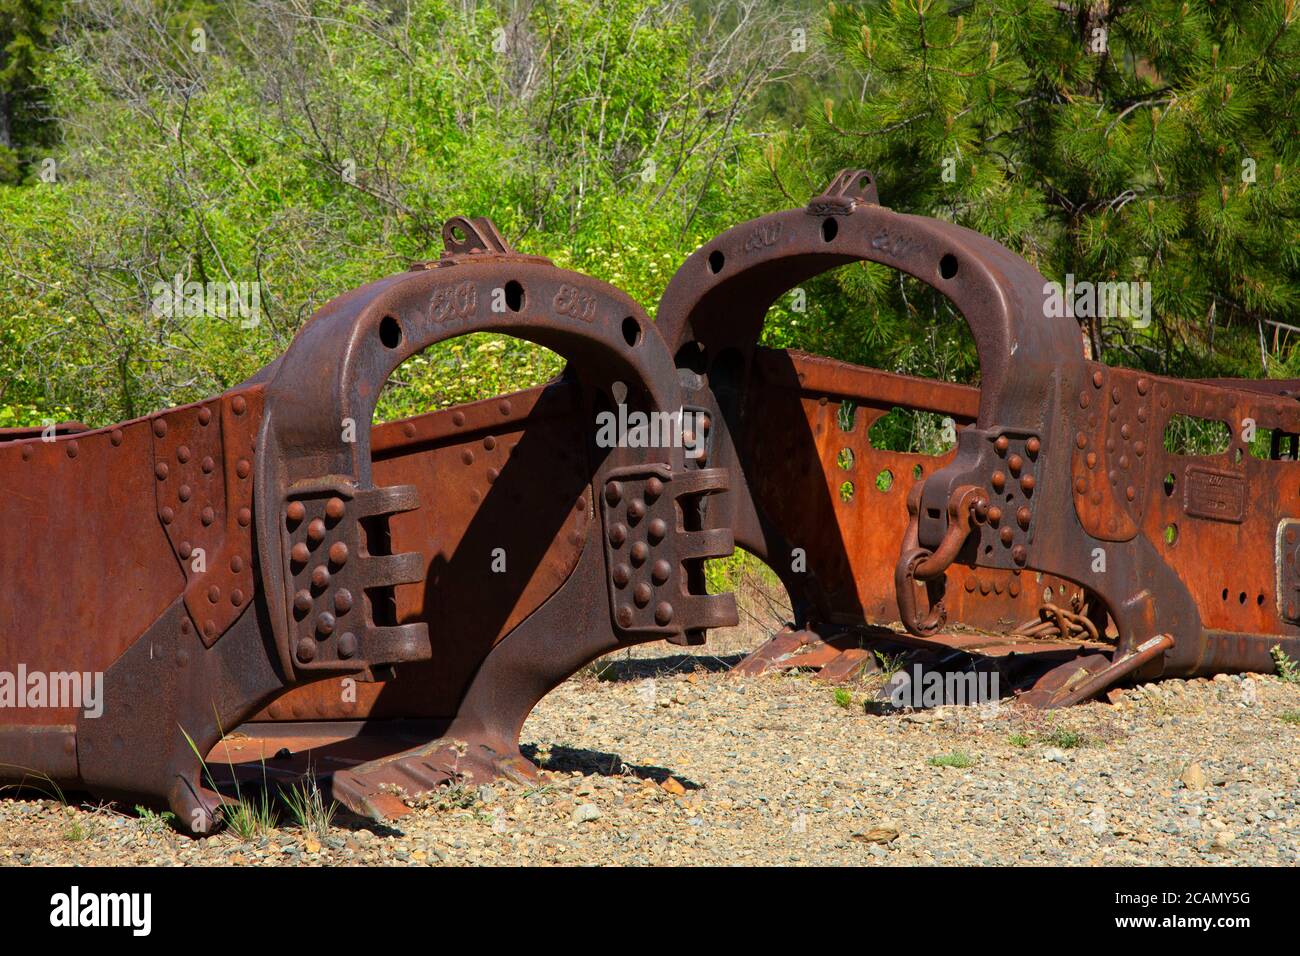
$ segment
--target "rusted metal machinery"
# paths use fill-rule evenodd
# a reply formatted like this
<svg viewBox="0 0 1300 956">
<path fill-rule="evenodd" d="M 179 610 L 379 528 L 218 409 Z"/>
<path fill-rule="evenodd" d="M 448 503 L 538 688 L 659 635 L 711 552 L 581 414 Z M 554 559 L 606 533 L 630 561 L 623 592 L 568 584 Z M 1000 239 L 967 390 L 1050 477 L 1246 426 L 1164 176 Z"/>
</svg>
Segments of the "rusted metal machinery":
<svg viewBox="0 0 1300 956">
<path fill-rule="evenodd" d="M 1300 572 L 1296 572 L 1300 463 L 1280 458 L 1300 430 L 1300 413 L 1287 384 L 1172 380 L 1084 360 L 1075 322 L 1046 307 L 1051 285 L 1026 262 L 986 237 L 948 223 L 893 212 L 879 205 L 870 173 L 848 170 L 804 209 L 776 213 L 733 228 L 702 247 L 678 270 L 660 305 L 659 328 L 681 367 L 688 399 L 713 412 L 712 465 L 728 471 L 731 489 L 711 502 L 705 527 L 731 528 L 738 543 L 776 568 L 794 598 L 802 627 L 822 634 L 842 623 L 888 620 L 894 611 L 871 584 L 876 539 L 897 542 L 893 591 L 900 619 L 915 642 L 930 642 L 935 651 L 990 649 L 988 637 L 943 635 L 950 616 L 987 627 L 992 616 L 1016 619 L 1038 601 L 1051 605 L 1043 626 L 1075 644 L 1021 699 L 1053 707 L 1092 697 L 1123 678 L 1273 670 L 1272 647 L 1294 657 L 1300 649 Z M 766 311 L 778 296 L 824 270 L 863 259 L 905 271 L 943 294 L 970 326 L 982 370 L 979 394 L 938 384 L 908 383 L 877 373 L 757 349 Z M 884 500 L 869 488 L 845 503 L 834 495 L 836 447 L 850 447 L 861 461 L 873 462 L 860 438 L 835 434 L 831 409 L 843 399 L 879 408 L 884 401 L 942 412 L 965 424 L 950 458 L 900 467 Z M 1221 455 L 1189 456 L 1167 452 L 1166 425 L 1178 415 L 1225 423 L 1231 438 Z M 1255 428 L 1273 430 L 1271 460 L 1255 459 L 1246 436 Z M 1020 627 L 1005 637 L 1023 656 L 1043 629 Z M 806 546 L 810 569 L 792 570 L 790 554 Z M 784 649 L 805 638 L 786 634 Z"/>
<path fill-rule="evenodd" d="M 386 787 L 418 788 L 454 773 L 529 772 L 516 744 L 519 728 L 536 700 L 589 659 L 647 639 L 700 642 L 705 628 L 736 623 L 734 599 L 704 594 L 702 560 L 731 553 L 730 532 L 698 530 L 699 500 L 725 489 L 726 473 L 687 461 L 683 446 L 597 448 L 590 423 L 615 391 L 632 411 L 672 415 L 682 406 L 671 357 L 639 307 L 612 287 L 511 251 L 486 220 L 448 222 L 444 258 L 345 294 L 318 311 L 278 361 L 220 397 L 108 428 L 43 436 L 18 435 L 1 444 L 0 663 L 22 675 L 102 674 L 102 701 L 24 698 L 0 726 L 0 770 L 9 780 L 44 778 L 106 796 L 167 802 L 182 826 L 203 833 L 219 800 L 202 762 L 222 737 L 291 692 L 280 708 L 332 718 L 386 714 L 437 719 L 421 740 L 442 736 L 458 745 L 419 751 L 335 776 L 335 793 L 353 805 L 382 813 Z M 549 388 L 370 432 L 372 416 L 383 382 L 404 359 L 435 342 L 474 331 L 498 331 L 540 343 L 572 360 L 565 380 Z M 354 694 L 356 687 L 411 664 L 404 691 Z"/>
<path fill-rule="evenodd" d="M 1245 418 L 1294 444 L 1300 421 L 1294 399 L 1265 384 L 1177 382 L 1084 361 L 1073 321 L 1045 317 L 1043 277 L 995 242 L 958 227 L 881 208 L 870 175 L 848 170 L 806 208 L 769 215 L 721 234 L 684 263 L 665 293 L 656 323 L 617 289 L 510 250 L 487 220 L 450 220 L 443 258 L 343 295 L 317 312 L 280 359 L 225 395 L 109 428 L 0 436 L 0 672 L 103 674 L 102 714 L 53 697 L 0 713 L 0 777 L 31 780 L 34 774 L 111 797 L 168 802 L 184 827 L 204 832 L 220 799 L 212 780 L 228 762 L 282 779 L 308 770 L 331 777 L 333 796 L 372 817 L 403 813 L 409 797 L 454 777 L 533 776 L 517 742 L 525 716 L 545 693 L 595 657 L 642 641 L 702 642 L 707 629 L 737 623 L 733 597 L 705 594 L 703 562 L 743 546 L 774 568 L 793 598 L 795 621 L 745 667 L 758 670 L 805 646 L 831 677 L 852 675 L 880 647 L 995 662 L 1040 707 L 1080 701 L 1125 678 L 1271 669 L 1270 647 L 1300 657 L 1299 464 L 1254 459 L 1242 438 Z M 820 271 L 862 259 L 898 268 L 944 293 L 972 328 L 981 364 L 981 389 L 919 380 L 756 345 L 771 302 Z M 570 360 L 565 375 L 548 386 L 370 428 L 382 384 L 402 361 L 435 342 L 476 331 L 502 332 L 543 344 Z M 957 448 L 938 457 L 871 448 L 869 425 L 895 405 L 951 417 Z M 1207 459 L 1167 454 L 1162 437 L 1176 413 L 1229 422 L 1229 451 Z M 603 440 L 595 422 L 613 413 L 678 424 L 671 440 Z"/>
</svg>

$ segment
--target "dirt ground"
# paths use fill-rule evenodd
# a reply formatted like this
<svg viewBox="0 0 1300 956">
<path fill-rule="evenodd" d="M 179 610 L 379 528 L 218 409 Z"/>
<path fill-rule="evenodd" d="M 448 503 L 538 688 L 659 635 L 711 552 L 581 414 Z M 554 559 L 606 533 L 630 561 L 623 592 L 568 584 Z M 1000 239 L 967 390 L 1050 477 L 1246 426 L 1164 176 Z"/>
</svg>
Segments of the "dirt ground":
<svg viewBox="0 0 1300 956">
<path fill-rule="evenodd" d="M 1300 687 L 1268 675 L 1165 682 L 1127 690 L 1116 704 L 1092 703 L 1065 711 L 1027 712 L 1007 704 L 872 717 L 861 707 L 866 688 L 850 688 L 849 699 L 808 674 L 774 674 L 744 680 L 726 671 L 760 636 L 751 628 L 726 634 L 698 653 L 680 654 L 662 644 L 613 658 L 565 683 L 541 703 L 523 729 L 524 750 L 547 771 L 542 785 L 525 787 L 497 782 L 454 787 L 392 825 L 374 825 L 340 811 L 322 833 L 303 830 L 281 806 L 275 828 L 242 838 L 228 831 L 200 840 L 179 835 L 160 818 L 121 807 L 25 795 L 0 800 L 0 864 L 254 865 L 921 864 L 1300 864 Z"/>
</svg>

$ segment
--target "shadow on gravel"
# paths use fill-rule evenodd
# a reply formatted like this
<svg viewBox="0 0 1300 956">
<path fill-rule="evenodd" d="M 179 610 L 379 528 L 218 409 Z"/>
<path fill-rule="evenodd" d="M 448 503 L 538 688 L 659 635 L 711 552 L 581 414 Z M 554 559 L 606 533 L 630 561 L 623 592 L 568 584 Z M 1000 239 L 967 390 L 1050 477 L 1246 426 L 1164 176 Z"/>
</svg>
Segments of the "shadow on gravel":
<svg viewBox="0 0 1300 956">
<path fill-rule="evenodd" d="M 641 779 L 649 779 L 661 785 L 672 776 L 687 790 L 701 790 L 700 785 L 669 769 L 655 766 L 626 764 L 618 754 L 554 745 L 549 750 L 549 757 L 542 768 L 548 771 L 569 773 L 576 771 L 589 775 L 622 776 L 624 768 L 628 774 Z M 530 760 L 537 762 L 537 746 L 530 744 L 521 744 L 521 752 Z"/>
<path fill-rule="evenodd" d="M 741 654 L 714 656 L 681 654 L 662 657 L 634 659 L 610 659 L 597 661 L 594 666 L 599 680 L 605 682 L 631 681 L 649 678 L 661 678 L 700 671 L 710 673 L 719 673 L 729 671 L 745 657 Z"/>
</svg>

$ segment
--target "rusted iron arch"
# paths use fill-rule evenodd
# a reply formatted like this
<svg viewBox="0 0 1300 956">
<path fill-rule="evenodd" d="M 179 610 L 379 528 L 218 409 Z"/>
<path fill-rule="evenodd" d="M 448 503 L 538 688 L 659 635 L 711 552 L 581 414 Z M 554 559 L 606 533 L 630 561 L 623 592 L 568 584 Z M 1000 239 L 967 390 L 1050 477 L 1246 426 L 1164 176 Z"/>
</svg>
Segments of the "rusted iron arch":
<svg viewBox="0 0 1300 956">
<path fill-rule="evenodd" d="M 604 391 L 618 380 L 628 386 L 627 401 L 649 412 L 675 412 L 680 406 L 671 357 L 640 306 L 612 286 L 540 261 L 517 256 L 483 257 L 482 262 L 461 260 L 386 278 L 343 295 L 323 307 L 299 333 L 269 378 L 255 489 L 259 548 L 272 622 L 283 632 L 289 619 L 287 575 L 280 542 L 287 500 L 298 488 L 310 493 L 323 475 L 357 489 L 371 489 L 370 421 L 385 380 L 404 361 L 439 342 L 476 332 L 501 333 L 534 342 L 563 355 L 577 374 Z M 659 461 L 679 472 L 685 465 L 681 447 L 648 448 L 641 459 Z M 306 664 L 293 658 L 293 642 L 287 631 L 276 637 L 281 663 L 289 673 L 301 672 Z M 414 498 L 398 492 L 400 510 L 421 505 Z M 349 422 L 354 428 L 351 442 L 340 438 Z M 402 640 L 429 642 L 412 632 Z"/>
<path fill-rule="evenodd" d="M 818 198 L 805 210 L 791 210 L 760 217 L 726 231 L 690 256 L 670 281 L 659 307 L 657 326 L 675 356 L 695 342 L 712 354 L 730 345 L 746 353 L 758 342 L 765 316 L 777 298 L 815 275 L 855 261 L 870 261 L 893 267 L 922 281 L 949 300 L 971 329 L 981 366 L 981 396 L 978 425 L 987 425 L 994 410 L 1007 415 L 1011 387 L 1032 364 L 1035 379 L 1051 380 L 1051 368 L 1074 365 L 1081 376 L 1085 367 L 1076 326 L 1069 317 L 1044 315 L 1045 279 L 1029 264 L 989 238 L 951 223 L 892 211 L 861 199 L 830 210 Z"/>
</svg>

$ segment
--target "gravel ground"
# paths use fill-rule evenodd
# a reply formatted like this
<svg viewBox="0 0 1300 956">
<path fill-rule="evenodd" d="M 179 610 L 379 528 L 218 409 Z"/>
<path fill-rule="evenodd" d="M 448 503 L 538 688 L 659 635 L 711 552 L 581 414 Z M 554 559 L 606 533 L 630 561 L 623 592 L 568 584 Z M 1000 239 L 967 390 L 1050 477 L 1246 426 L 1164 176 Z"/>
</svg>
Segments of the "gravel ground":
<svg viewBox="0 0 1300 956">
<path fill-rule="evenodd" d="M 540 787 L 501 785 L 456 788 L 390 826 L 375 826 L 341 812 L 321 839 L 289 824 L 247 841 L 226 833 L 195 841 L 123 808 L 18 798 L 0 800 L 0 864 L 434 865 L 489 864 L 1238 864 L 1298 865 L 1300 857 L 1300 686 L 1261 676 L 1163 682 L 1126 691 L 1115 704 L 1095 703 L 1049 714 L 1012 708 L 953 708 L 884 717 L 864 713 L 860 688 L 843 708 L 831 688 L 802 673 L 740 680 L 724 672 L 737 654 L 711 655 L 619 659 L 598 677 L 590 671 L 566 683 L 543 701 L 524 728 L 525 750 L 548 770 Z"/>
</svg>

